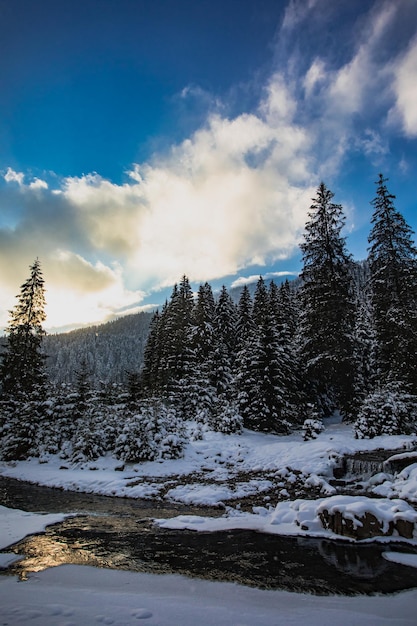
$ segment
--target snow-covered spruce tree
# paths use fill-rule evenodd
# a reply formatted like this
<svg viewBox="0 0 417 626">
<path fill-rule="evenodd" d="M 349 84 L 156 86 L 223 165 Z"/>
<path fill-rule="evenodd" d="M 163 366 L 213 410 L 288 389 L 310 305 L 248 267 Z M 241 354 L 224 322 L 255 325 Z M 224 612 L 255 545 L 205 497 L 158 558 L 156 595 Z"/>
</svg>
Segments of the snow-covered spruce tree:
<svg viewBox="0 0 417 626">
<path fill-rule="evenodd" d="M 176 417 L 174 409 L 166 407 L 160 400 L 151 398 L 144 403 L 139 412 L 128 414 L 122 431 L 116 441 L 114 454 L 116 458 L 128 463 L 136 463 L 158 459 L 171 459 L 180 458 L 183 454 L 183 450 L 186 442 L 184 422 Z"/>
<path fill-rule="evenodd" d="M 417 417 L 417 398 L 406 391 L 403 387 L 399 386 L 398 381 L 394 381 L 385 383 L 367 396 L 359 410 L 358 416 L 354 424 L 354 430 L 356 438 L 371 438 L 381 435 L 390 435 L 407 434 L 414 431 Z"/>
<path fill-rule="evenodd" d="M 137 371 L 127 370 L 126 375 L 127 399 L 129 403 L 134 404 L 138 403 L 140 396 L 141 398 L 143 385 L 141 373 Z"/>
<path fill-rule="evenodd" d="M 161 315 L 158 342 L 160 353 L 156 374 L 157 376 L 156 395 L 174 407 L 178 413 L 185 418 L 192 417 L 193 394 L 191 390 L 191 380 L 195 373 L 195 354 L 192 347 L 192 314 L 194 306 L 193 295 L 188 278 L 184 275 L 179 285 L 175 285 L 170 300 L 163 310 Z M 145 396 L 150 397 L 151 393 L 147 392 Z"/>
<path fill-rule="evenodd" d="M 394 380 L 406 385 L 415 395 L 417 392 L 417 250 L 412 240 L 412 231 L 401 214 L 396 209 L 394 205 L 395 196 L 390 194 L 386 186 L 386 180 L 381 173 L 378 180 L 376 196 L 372 203 L 374 210 L 371 222 L 372 228 L 368 239 L 369 243 L 370 286 L 377 342 L 378 374 L 381 383 Z"/>
<path fill-rule="evenodd" d="M 41 325 L 46 318 L 45 311 L 45 296 L 44 281 L 39 261 L 37 258 L 30 268 L 30 277 L 23 283 L 18 299 L 18 303 L 10 313 L 10 321 L 6 329 L 7 339 L 0 367 L 1 400 L 0 404 L 1 422 L 0 426 L 3 432 L 0 454 L 5 460 L 22 459 L 38 454 L 38 429 L 43 428 L 46 417 L 43 404 L 46 390 L 45 357 L 42 351 L 42 340 L 45 333 Z"/>
<path fill-rule="evenodd" d="M 46 380 L 45 369 L 45 356 L 42 351 L 42 340 L 45 334 L 42 324 L 46 320 L 45 307 L 45 292 L 43 276 L 39 259 L 36 259 L 30 268 L 30 276 L 22 285 L 18 297 L 18 303 L 10 313 L 10 320 L 6 329 L 7 341 L 4 352 L 1 356 L 2 360 L 0 367 L 0 381 L 3 397 L 24 398 L 32 397 L 43 398 Z"/>
<path fill-rule="evenodd" d="M 377 344 L 372 306 L 368 295 L 365 290 L 364 296 L 357 302 L 357 312 L 354 331 L 354 355 L 355 377 L 354 390 L 355 398 L 358 408 L 364 399 L 375 387 L 377 379 L 377 363 L 376 359 L 377 351 Z"/>
<path fill-rule="evenodd" d="M 216 331 L 226 349 L 228 355 L 232 363 L 235 354 L 237 334 L 237 309 L 232 299 L 225 286 L 222 286 L 216 305 L 215 318 Z"/>
<path fill-rule="evenodd" d="M 163 347 L 162 339 L 163 333 L 163 325 L 166 318 L 166 311 L 169 303 L 165 302 L 161 315 L 158 310 L 154 313 L 150 324 L 148 336 L 144 351 L 144 358 L 143 367 L 141 372 L 142 392 L 147 397 L 155 395 L 161 392 L 161 387 L 162 383 L 161 376 L 161 358 Z"/>
<path fill-rule="evenodd" d="M 239 412 L 242 416 L 244 426 L 251 429 L 267 432 L 287 433 L 289 426 L 288 415 L 291 393 L 289 385 L 290 377 L 290 367 L 284 347 L 280 345 L 276 325 L 271 310 L 269 295 L 262 276 L 258 282 L 254 298 L 252 313 L 252 326 L 238 354 L 236 361 L 236 374 L 238 389 Z M 245 304 L 246 294 L 240 304 Z M 243 306 L 245 316 L 247 311 Z"/>
<path fill-rule="evenodd" d="M 257 340 L 256 327 L 252 315 L 253 302 L 248 287 L 245 285 L 242 290 L 238 303 L 236 357 L 234 362 L 233 373 L 237 391 L 237 399 L 239 412 L 242 417 L 244 426 L 251 428 L 253 427 L 253 408 L 258 392 L 257 382 L 254 374 L 254 364 L 256 360 L 255 349 L 255 344 Z"/>
<path fill-rule="evenodd" d="M 300 325 L 301 335 L 301 357 L 308 386 L 309 401 L 317 404 L 323 416 L 331 414 L 337 407 L 345 418 L 350 416 L 353 388 L 353 329 L 355 313 L 351 272 L 351 258 L 346 249 L 345 240 L 341 235 L 345 220 L 341 206 L 331 202 L 334 194 L 321 182 L 309 213 L 309 219 L 305 228 L 304 242 L 300 245 L 303 259 L 302 282 L 300 292 L 301 314 Z"/>
<path fill-rule="evenodd" d="M 75 462 L 83 462 L 95 460 L 104 453 L 105 449 L 104 427 L 102 411 L 103 407 L 100 405 L 98 395 L 91 387 L 90 373 L 89 368 L 85 359 L 83 359 L 76 373 L 76 393 L 73 416 L 75 423 L 75 430 L 72 441 L 72 449 L 71 460 Z"/>
<path fill-rule="evenodd" d="M 192 314 L 192 319 L 190 341 L 194 364 L 193 371 L 189 373 L 187 379 L 189 402 L 192 409 L 190 417 L 200 414 L 204 411 L 208 421 L 214 410 L 214 406 L 216 399 L 216 390 L 214 386 L 214 366 L 213 359 L 218 341 L 215 325 L 215 302 L 211 287 L 207 282 L 203 285 L 200 285 Z"/>
<path fill-rule="evenodd" d="M 271 280 L 269 291 L 269 306 L 279 347 L 280 383 L 283 389 L 283 395 L 284 403 L 282 409 L 282 417 L 293 425 L 301 423 L 301 416 L 304 412 L 306 407 L 301 382 L 301 370 L 299 356 L 296 343 L 297 311 L 294 297 L 290 290 L 289 282 L 285 281 L 279 288 Z"/>
</svg>

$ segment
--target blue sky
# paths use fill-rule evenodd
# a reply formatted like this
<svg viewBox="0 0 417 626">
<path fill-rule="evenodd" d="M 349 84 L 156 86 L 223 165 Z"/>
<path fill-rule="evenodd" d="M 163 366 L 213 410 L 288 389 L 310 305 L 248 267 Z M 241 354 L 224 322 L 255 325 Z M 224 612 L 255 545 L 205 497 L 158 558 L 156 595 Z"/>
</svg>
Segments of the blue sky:
<svg viewBox="0 0 417 626">
<path fill-rule="evenodd" d="M 47 329 L 56 330 L 105 320 L 161 303 L 184 272 L 196 286 L 207 279 L 213 286 L 241 284 L 247 277 L 300 271 L 299 245 L 311 200 L 322 179 L 335 194 L 334 200 L 343 205 L 347 218 L 348 247 L 356 259 L 365 258 L 375 184 L 379 171 L 389 178 L 388 187 L 397 197 L 396 205 L 416 231 L 417 163 L 417 0 L 118 0 L 3 0 L 0 4 L 0 298 L 0 327 L 4 325 L 33 258 L 40 257 L 47 286 Z"/>
</svg>

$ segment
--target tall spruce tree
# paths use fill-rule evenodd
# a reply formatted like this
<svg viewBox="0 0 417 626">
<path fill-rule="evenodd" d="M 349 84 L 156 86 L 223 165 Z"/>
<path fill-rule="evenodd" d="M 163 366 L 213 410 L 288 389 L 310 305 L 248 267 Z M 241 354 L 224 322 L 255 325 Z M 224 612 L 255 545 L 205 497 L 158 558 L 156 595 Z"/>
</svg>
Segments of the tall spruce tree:
<svg viewBox="0 0 417 626">
<path fill-rule="evenodd" d="M 317 403 L 323 415 L 329 415 L 337 407 L 344 416 L 350 416 L 353 390 L 353 329 L 355 313 L 351 272 L 351 258 L 346 249 L 345 238 L 340 235 L 345 221 L 341 206 L 332 202 L 334 194 L 321 182 L 311 206 L 301 249 L 303 258 L 302 283 L 300 296 L 301 304 L 301 335 L 302 339 L 301 356 L 309 386 L 308 394 L 310 401 Z"/>
<path fill-rule="evenodd" d="M 22 285 L 18 297 L 18 303 L 10 313 L 10 320 L 6 330 L 7 340 L 0 367 L 0 379 L 2 391 L 5 397 L 20 398 L 38 397 L 42 398 L 44 393 L 46 380 L 45 367 L 45 356 L 42 351 L 42 340 L 45 334 L 42 325 L 46 318 L 45 309 L 45 292 L 43 276 L 39 259 L 36 259 L 30 268 L 30 276 Z"/>
<path fill-rule="evenodd" d="M 395 196 L 389 193 L 386 184 L 386 180 L 381 173 L 378 180 L 376 196 L 372 202 L 374 208 L 371 231 L 368 239 L 369 243 L 370 285 L 376 332 L 378 359 L 378 375 L 381 383 L 396 381 L 403 383 L 416 395 L 417 392 L 417 250 L 412 239 L 413 232 L 403 217 L 396 209 L 394 205 Z"/>
</svg>

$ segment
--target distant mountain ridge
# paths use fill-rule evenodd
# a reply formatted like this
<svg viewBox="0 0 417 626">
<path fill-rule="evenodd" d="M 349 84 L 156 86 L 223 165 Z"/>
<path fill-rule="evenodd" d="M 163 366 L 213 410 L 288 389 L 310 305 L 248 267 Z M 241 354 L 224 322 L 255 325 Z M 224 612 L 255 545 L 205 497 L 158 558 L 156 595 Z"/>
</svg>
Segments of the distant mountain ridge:
<svg viewBox="0 0 417 626">
<path fill-rule="evenodd" d="M 43 339 L 44 351 L 47 355 L 47 372 L 52 383 L 71 383 L 75 381 L 76 373 L 84 359 L 92 380 L 105 383 L 114 382 L 123 382 L 126 378 L 126 371 L 138 371 L 143 361 L 143 354 L 148 334 L 149 325 L 153 315 L 153 312 L 143 312 L 129 315 L 103 324 L 75 330 L 62 334 L 48 335 Z"/>
</svg>

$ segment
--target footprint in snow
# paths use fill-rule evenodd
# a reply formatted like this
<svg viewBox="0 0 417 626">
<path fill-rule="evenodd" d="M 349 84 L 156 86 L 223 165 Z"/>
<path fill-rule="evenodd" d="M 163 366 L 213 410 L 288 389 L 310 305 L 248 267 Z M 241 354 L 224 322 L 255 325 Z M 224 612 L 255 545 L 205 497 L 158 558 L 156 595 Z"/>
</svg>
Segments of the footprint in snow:
<svg viewBox="0 0 417 626">
<path fill-rule="evenodd" d="M 131 612 L 131 616 L 136 618 L 137 619 L 147 619 L 152 617 L 152 612 L 146 609 L 140 608 L 141 609 L 136 609 Z"/>
</svg>

